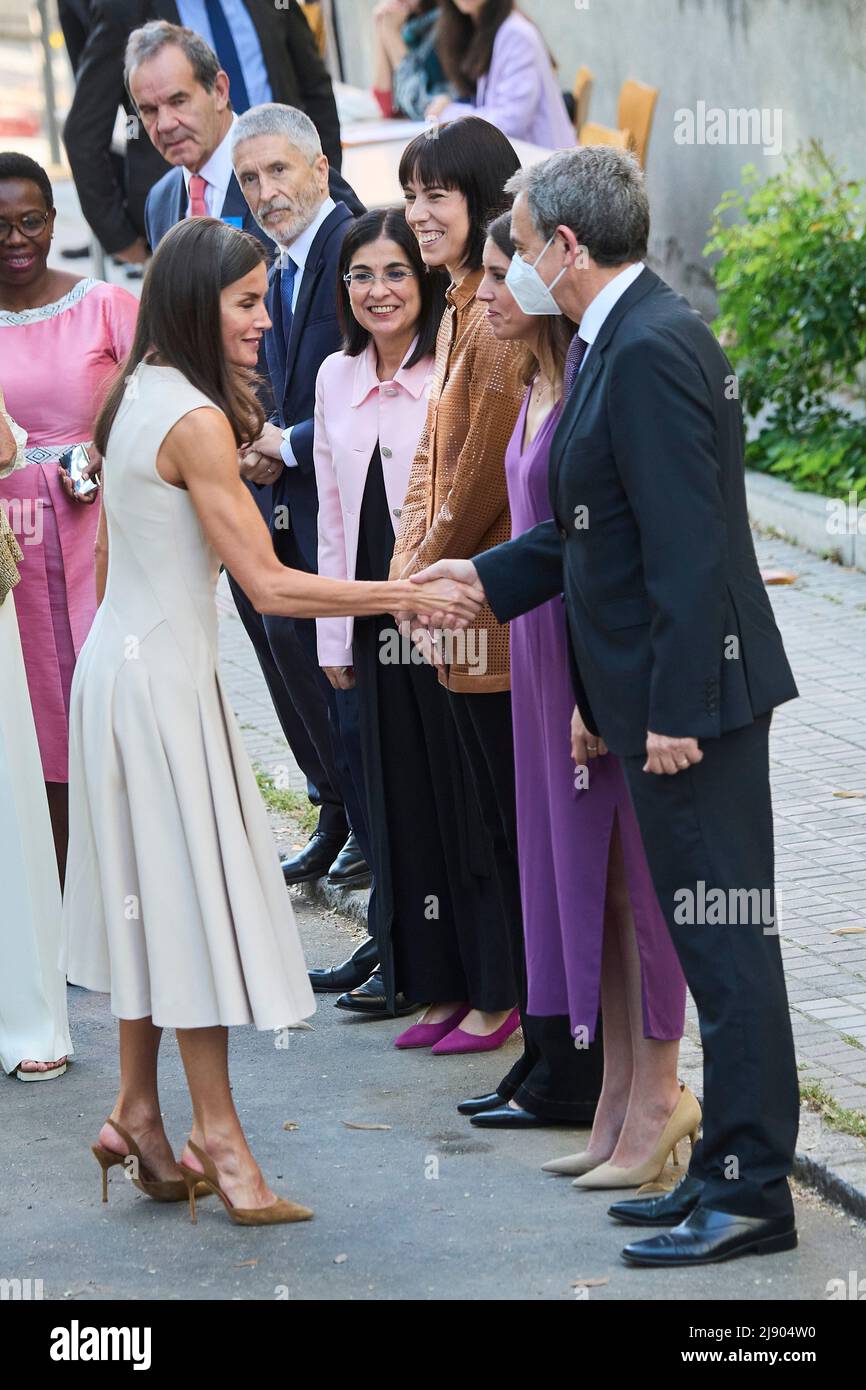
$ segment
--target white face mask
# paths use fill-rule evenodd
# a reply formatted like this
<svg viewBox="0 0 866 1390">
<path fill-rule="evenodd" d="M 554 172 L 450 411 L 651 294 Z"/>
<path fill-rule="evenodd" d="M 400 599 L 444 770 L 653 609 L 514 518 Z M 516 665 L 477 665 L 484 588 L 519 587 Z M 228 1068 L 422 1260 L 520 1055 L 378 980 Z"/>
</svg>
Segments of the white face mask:
<svg viewBox="0 0 866 1390">
<path fill-rule="evenodd" d="M 552 236 L 547 242 L 534 263 L 530 264 L 515 253 L 506 275 L 505 282 L 522 312 L 528 315 L 539 316 L 562 316 L 562 311 L 553 297 L 551 291 L 563 276 L 567 267 L 563 267 L 548 288 L 537 269 L 538 264 L 554 240 Z"/>
</svg>

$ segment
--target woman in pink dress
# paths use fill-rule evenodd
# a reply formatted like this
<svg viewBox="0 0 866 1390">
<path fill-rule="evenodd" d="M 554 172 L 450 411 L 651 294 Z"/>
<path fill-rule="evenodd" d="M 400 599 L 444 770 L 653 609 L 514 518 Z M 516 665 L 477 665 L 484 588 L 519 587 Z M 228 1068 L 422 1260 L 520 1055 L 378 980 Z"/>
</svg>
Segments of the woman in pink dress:
<svg viewBox="0 0 866 1390">
<path fill-rule="evenodd" d="M 107 381 L 132 344 L 138 301 L 125 289 L 47 267 L 56 216 L 49 177 L 37 163 L 20 153 L 0 153 L 0 379 L 9 412 L 28 433 L 27 464 L 0 479 L 0 500 L 26 557 L 16 602 L 26 673 L 46 785 L 61 884 L 64 878 L 67 836 L 67 724 L 72 671 L 95 614 L 94 550 L 99 502 L 78 499 L 64 485 L 56 460 L 71 445 L 89 441 Z"/>
</svg>

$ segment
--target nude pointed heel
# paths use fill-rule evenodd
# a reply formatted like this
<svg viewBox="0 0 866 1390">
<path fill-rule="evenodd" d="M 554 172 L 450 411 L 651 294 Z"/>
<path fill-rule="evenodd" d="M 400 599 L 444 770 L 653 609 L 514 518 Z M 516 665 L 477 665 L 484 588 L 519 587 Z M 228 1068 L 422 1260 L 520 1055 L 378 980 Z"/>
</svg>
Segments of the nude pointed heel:
<svg viewBox="0 0 866 1390">
<path fill-rule="evenodd" d="M 185 1177 L 173 1180 L 161 1180 L 144 1177 L 147 1170 L 141 1152 L 135 1140 L 119 1123 L 109 1117 L 107 1121 L 125 1143 L 127 1151 L 124 1155 L 111 1150 L 98 1143 L 90 1146 L 102 1170 L 102 1203 L 108 1202 L 108 1173 L 113 1166 L 122 1166 L 127 1173 L 126 1164 L 130 1158 L 135 1161 L 134 1175 L 129 1178 L 137 1188 L 153 1200 L 161 1202 L 182 1202 L 187 1196 L 187 1183 Z M 198 1195 L 208 1195 L 205 1188 Z"/>
<path fill-rule="evenodd" d="M 701 1118 L 701 1108 L 696 1098 L 687 1086 L 682 1085 L 678 1103 L 665 1125 L 656 1148 L 648 1160 L 638 1167 L 626 1168 L 606 1162 L 593 1168 L 574 1180 L 573 1186 L 583 1189 L 605 1189 L 639 1187 L 657 1180 L 663 1172 L 669 1157 L 673 1156 L 675 1164 L 679 1166 L 677 1145 L 688 1136 L 694 1147 Z"/>
<path fill-rule="evenodd" d="M 203 1173 L 190 1168 L 181 1161 L 179 1165 L 183 1173 L 188 1192 L 191 1223 L 197 1224 L 195 1200 L 195 1189 L 197 1185 L 203 1185 L 220 1197 L 233 1223 L 247 1226 L 279 1224 L 310 1220 L 314 1214 L 311 1210 L 284 1198 L 278 1198 L 267 1207 L 248 1209 L 235 1207 L 222 1189 L 216 1168 L 210 1156 L 189 1139 L 188 1147 L 202 1164 Z"/>
</svg>

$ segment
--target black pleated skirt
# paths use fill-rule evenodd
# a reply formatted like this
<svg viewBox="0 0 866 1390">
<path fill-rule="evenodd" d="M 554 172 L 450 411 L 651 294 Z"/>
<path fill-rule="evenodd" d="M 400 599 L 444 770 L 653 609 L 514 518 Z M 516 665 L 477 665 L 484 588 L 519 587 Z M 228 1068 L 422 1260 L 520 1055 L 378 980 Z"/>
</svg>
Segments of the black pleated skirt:
<svg viewBox="0 0 866 1390">
<path fill-rule="evenodd" d="M 385 986 L 391 1005 L 398 991 L 419 1002 L 465 1001 L 484 1011 L 506 1010 L 515 1004 L 518 994 L 495 871 L 492 842 L 486 830 L 444 688 L 439 683 L 435 669 L 417 657 L 410 641 L 403 641 L 390 614 L 355 620 L 353 651 L 377 900 L 376 929 Z M 394 542 L 378 444 L 370 463 L 361 510 L 356 578 L 379 580 L 387 578 Z"/>
</svg>

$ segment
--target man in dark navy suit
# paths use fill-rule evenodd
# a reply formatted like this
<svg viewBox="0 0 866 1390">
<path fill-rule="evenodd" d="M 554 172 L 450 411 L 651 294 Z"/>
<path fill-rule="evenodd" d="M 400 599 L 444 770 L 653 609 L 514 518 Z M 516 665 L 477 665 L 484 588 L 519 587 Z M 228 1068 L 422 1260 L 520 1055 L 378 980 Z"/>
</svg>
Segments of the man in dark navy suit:
<svg viewBox="0 0 866 1390">
<path fill-rule="evenodd" d="M 74 34 L 76 88 L 63 136 L 83 213 L 106 252 L 126 262 L 143 262 L 147 256 L 143 207 L 149 190 L 168 171 L 162 154 L 137 128 L 134 108 L 124 82 L 124 55 L 130 34 L 151 20 L 163 20 L 193 29 L 219 56 L 219 65 L 231 80 L 234 111 L 239 113 L 251 105 L 271 100 L 298 106 L 312 118 L 333 169 L 341 166 L 340 128 L 332 84 L 305 17 L 296 0 L 276 5 L 270 0 L 86 0 L 86 26 L 80 22 Z M 112 136 L 120 107 L 126 109 L 128 136 L 120 174 L 112 150 Z"/>
<path fill-rule="evenodd" d="M 271 530 L 277 555 L 285 565 L 311 572 L 318 568 L 318 500 L 313 456 L 315 381 L 323 359 L 341 348 L 342 338 L 337 317 L 337 268 L 342 242 L 354 219 L 347 206 L 329 195 L 327 159 L 312 121 L 300 110 L 271 103 L 252 108 L 238 118 L 231 132 L 232 161 L 238 184 L 260 228 L 277 244 L 280 253 L 270 272 L 267 307 L 272 323 L 264 344 L 275 409 L 258 440 L 243 453 L 242 472 L 250 481 L 270 487 L 272 496 Z M 297 672 L 286 659 L 299 644 L 306 658 L 307 672 L 321 682 L 336 716 L 351 785 L 343 783 L 351 821 L 367 861 L 363 779 L 355 690 L 332 691 L 319 667 L 314 621 L 263 616 L 262 624 L 271 659 L 279 666 L 292 696 Z M 336 969 L 310 972 L 314 989 L 345 991 L 366 983 L 360 1005 L 363 1012 L 385 1014 L 384 991 L 377 976 L 367 979 L 377 958 L 373 935 L 350 960 Z M 306 851 L 283 869 L 288 881 L 298 881 L 295 865 L 313 861 L 321 852 L 315 835 Z"/>
<path fill-rule="evenodd" d="M 774 903 L 774 862 L 768 748 L 772 710 L 798 694 L 757 565 L 746 506 L 742 419 L 734 374 L 712 333 L 682 298 L 644 265 L 650 215 L 640 168 L 630 155 L 606 147 L 578 147 L 513 176 L 512 234 L 518 253 L 507 281 L 527 313 L 564 313 L 579 325 L 566 366 L 565 403 L 551 447 L 549 483 L 553 519 L 473 560 L 442 560 L 416 579 L 443 573 L 467 582 L 504 622 L 562 593 L 567 610 L 576 700 L 571 742 L 579 764 L 610 751 L 620 757 L 639 821 L 653 882 L 698 1011 L 704 1050 L 703 1133 L 682 1183 L 664 1196 L 614 1204 L 610 1215 L 627 1224 L 674 1227 L 669 1233 L 629 1244 L 622 1253 L 630 1263 L 658 1266 L 702 1264 L 747 1253 L 791 1250 L 798 1240 L 789 1183 L 798 1126 L 799 1090 Z"/>
</svg>

